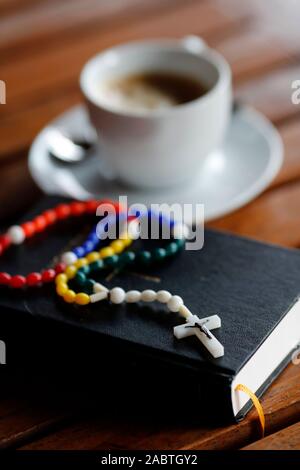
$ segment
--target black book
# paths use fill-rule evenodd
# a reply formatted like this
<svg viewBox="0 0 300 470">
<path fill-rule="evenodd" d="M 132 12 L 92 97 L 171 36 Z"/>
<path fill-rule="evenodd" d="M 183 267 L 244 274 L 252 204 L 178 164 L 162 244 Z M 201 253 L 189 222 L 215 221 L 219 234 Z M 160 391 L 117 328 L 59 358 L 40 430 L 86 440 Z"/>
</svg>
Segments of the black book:
<svg viewBox="0 0 300 470">
<path fill-rule="evenodd" d="M 210 409 L 217 418 L 236 420 L 242 419 L 251 407 L 251 402 L 244 393 L 233 391 L 240 382 L 260 396 L 288 363 L 300 340 L 300 306 L 298 299 L 300 288 L 300 253 L 296 250 L 286 249 L 215 231 L 206 230 L 203 250 L 195 251 L 184 251 L 175 258 L 144 271 L 138 270 L 117 273 L 105 283 L 109 287 L 119 285 L 126 289 L 164 289 L 181 296 L 189 309 L 201 319 L 217 313 L 222 319 L 222 327 L 212 333 L 224 345 L 225 355 L 215 360 L 195 336 L 179 340 L 174 337 L 173 328 L 184 321 L 175 314 L 169 314 L 161 304 L 142 304 L 112 305 L 105 301 L 79 308 L 64 303 L 56 296 L 53 284 L 25 292 L 18 292 L 4 288 L 0 288 L 0 339 L 7 338 L 7 367 L 15 361 L 26 361 L 24 345 L 20 338 L 26 336 L 26 345 L 35 344 L 32 361 L 41 360 L 43 348 L 58 351 L 59 340 L 60 347 L 57 361 L 71 360 L 77 363 L 77 374 L 88 369 L 101 375 L 110 373 L 122 392 L 143 396 L 150 395 L 152 404 L 159 402 L 185 409 L 189 406 L 196 417 L 202 416 Z M 12 273 L 27 273 L 51 265 L 56 255 L 78 242 L 97 220 L 79 219 L 63 221 L 43 234 L 34 237 L 21 246 L 11 248 L 0 258 L 0 270 Z M 61 199 L 47 197 L 22 219 L 27 220 L 45 209 L 58 203 Z M 19 338 L 11 347 L 13 339 Z"/>
</svg>

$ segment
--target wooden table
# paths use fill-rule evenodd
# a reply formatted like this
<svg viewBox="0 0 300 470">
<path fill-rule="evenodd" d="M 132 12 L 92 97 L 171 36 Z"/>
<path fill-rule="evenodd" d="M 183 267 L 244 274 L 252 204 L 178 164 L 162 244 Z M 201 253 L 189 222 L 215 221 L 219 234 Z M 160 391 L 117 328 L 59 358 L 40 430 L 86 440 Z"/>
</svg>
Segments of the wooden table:
<svg viewBox="0 0 300 470">
<path fill-rule="evenodd" d="M 222 52 L 232 66 L 236 97 L 260 110 L 275 123 L 283 139 L 285 147 L 285 163 L 279 175 L 268 190 L 252 203 L 230 215 L 210 224 L 214 227 L 291 247 L 300 247 L 300 107 L 291 103 L 291 82 L 300 77 L 299 9 L 296 2 L 275 0 L 243 2 L 234 0 L 0 0 L 0 79 L 5 80 L 7 87 L 7 105 L 0 105 L 0 168 L 1 174 L 0 197 L 0 214 L 2 222 L 12 220 L 41 195 L 27 171 L 27 154 L 30 143 L 38 131 L 52 118 L 81 99 L 77 84 L 79 71 L 86 60 L 97 51 L 122 41 L 137 38 L 170 36 L 180 37 L 188 33 L 198 34 L 204 37 L 210 45 Z M 260 439 L 254 410 L 238 425 L 216 428 L 198 425 L 180 425 L 168 422 L 152 422 L 117 416 L 103 417 L 100 410 L 79 409 L 56 390 L 49 390 L 47 382 L 33 378 L 24 381 L 21 376 L 13 377 L 2 390 L 0 400 L 0 446 L 27 449 L 240 449 L 300 449 L 300 368 L 290 364 L 262 398 L 266 419 L 267 438 Z"/>
</svg>

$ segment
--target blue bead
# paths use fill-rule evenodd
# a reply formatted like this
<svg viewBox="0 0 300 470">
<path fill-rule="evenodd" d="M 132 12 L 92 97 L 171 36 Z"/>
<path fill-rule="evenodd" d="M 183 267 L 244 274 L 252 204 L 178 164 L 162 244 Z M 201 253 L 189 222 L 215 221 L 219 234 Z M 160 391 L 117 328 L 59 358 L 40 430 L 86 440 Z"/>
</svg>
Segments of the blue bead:
<svg viewBox="0 0 300 470">
<path fill-rule="evenodd" d="M 95 244 L 91 241 L 85 241 L 82 246 L 82 247 L 85 251 L 85 255 L 86 254 L 90 252 L 93 251 Z"/>
<path fill-rule="evenodd" d="M 97 234 L 94 232 L 92 233 L 87 237 L 87 241 L 91 241 L 95 243 L 97 243 L 101 240 L 99 240 Z"/>
<path fill-rule="evenodd" d="M 83 258 L 81 257 L 85 256 L 85 251 L 83 247 L 79 246 L 77 247 L 72 250 L 75 255 L 79 258 Z"/>
</svg>

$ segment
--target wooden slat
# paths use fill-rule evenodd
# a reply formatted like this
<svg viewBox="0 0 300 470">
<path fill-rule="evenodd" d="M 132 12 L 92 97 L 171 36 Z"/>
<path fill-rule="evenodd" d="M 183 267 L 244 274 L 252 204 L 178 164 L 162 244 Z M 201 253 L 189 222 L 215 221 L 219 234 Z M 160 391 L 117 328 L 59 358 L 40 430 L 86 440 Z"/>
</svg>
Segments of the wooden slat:
<svg viewBox="0 0 300 470">
<path fill-rule="evenodd" d="M 287 63 L 293 59 L 294 55 L 294 49 L 282 41 L 280 36 L 263 30 L 250 27 L 250 29 L 245 31 L 244 28 L 240 34 L 233 34 L 230 38 L 222 40 L 220 44 L 212 40 L 212 45 L 227 58 L 232 68 L 234 84 L 240 84 L 243 82 L 248 82 L 255 77 L 257 78 Z"/>
<path fill-rule="evenodd" d="M 10 14 L 15 12 L 19 12 L 27 8 L 31 8 L 37 3 L 41 3 L 42 0 L 0 0 L 0 12 L 1 16 L 4 15 Z M 46 1 L 48 0 L 43 0 Z"/>
<path fill-rule="evenodd" d="M 268 242 L 283 245 L 287 247 L 300 247 L 300 233 L 299 229 L 300 217 L 299 207 L 300 193 L 300 182 L 296 181 L 268 191 L 251 203 L 237 211 L 221 219 L 210 223 L 209 226 L 215 228 L 223 230 L 227 230 L 234 233 L 251 237 Z"/>
<path fill-rule="evenodd" d="M 66 110 L 70 107 L 80 102 L 81 98 L 79 86 L 69 87 L 66 92 L 54 93 L 48 95 L 46 100 L 43 100 L 37 105 L 32 104 L 30 108 L 25 107 L 19 112 L 6 119 L 4 118 L 0 124 L 0 161 L 5 160 L 12 154 L 23 151 L 23 155 L 26 156 L 26 151 L 36 134 L 55 117 Z"/>
<path fill-rule="evenodd" d="M 26 157 L 16 159 L 13 164 L 5 165 L 1 165 L 0 170 L 1 177 L 4 183 L 5 184 L 0 185 L 0 221 L 8 217 L 11 217 L 18 212 L 26 209 L 29 205 L 34 203 L 37 198 L 42 194 L 33 181 L 28 169 Z"/>
<path fill-rule="evenodd" d="M 300 450 L 300 424 L 299 422 L 295 424 L 265 438 L 247 446 L 241 450 Z"/>
<path fill-rule="evenodd" d="M 296 115 L 300 115 L 300 105 L 293 104 L 291 98 L 292 94 L 292 90 L 291 86 L 293 81 L 297 79 L 300 75 L 300 64 L 296 64 L 288 67 L 287 66 L 275 72 L 273 72 L 243 85 L 237 90 L 236 97 L 242 101 L 254 106 L 275 123 L 279 123 Z"/>
<path fill-rule="evenodd" d="M 300 118 L 295 119 L 283 124 L 279 128 L 280 134 L 282 138 L 284 147 L 284 162 L 282 168 L 280 172 L 272 184 L 272 186 L 275 186 L 299 179 L 300 177 Z"/>
<path fill-rule="evenodd" d="M 84 62 L 92 55 L 105 48 L 117 43 L 133 39 L 162 36 L 167 37 L 172 36 L 181 37 L 189 33 L 199 33 L 206 37 L 212 35 L 215 31 L 233 28 L 235 23 L 229 16 L 217 10 L 208 4 L 200 2 L 195 5 L 188 4 L 153 16 L 147 16 L 136 23 L 134 28 L 128 23 L 100 34 L 98 30 L 88 35 L 76 37 L 60 46 L 51 48 L 41 54 L 34 55 L 15 60 L 1 66 L 1 78 L 6 81 L 8 92 L 8 102 L 5 112 L 10 113 L 25 106 L 30 105 L 38 99 L 39 95 L 45 96 L 55 90 L 59 92 L 61 88 L 66 89 L 67 85 L 73 85 L 77 79 Z M 178 25 L 178 16 L 181 20 Z"/>
<path fill-rule="evenodd" d="M 65 42 L 70 38 L 82 37 L 85 31 L 90 32 L 92 28 L 97 32 L 112 28 L 115 21 L 120 22 L 125 22 L 142 14 L 148 15 L 159 6 L 160 12 L 170 5 L 170 0 L 156 0 L 139 2 L 141 0 L 116 0 L 109 2 L 102 0 L 75 0 L 63 1 L 54 0 L 38 2 L 31 8 L 26 8 L 9 15 L 3 15 L 0 19 L 0 49 L 1 61 L 9 59 L 12 54 L 16 56 L 33 53 L 38 50 L 49 49 L 49 45 L 61 45 L 61 40 Z M 174 4 L 182 2 L 182 0 L 171 0 Z"/>
<path fill-rule="evenodd" d="M 200 423 L 192 425 L 183 425 L 175 421 L 171 423 L 164 422 L 161 418 L 158 423 L 143 416 L 135 417 L 133 411 L 130 416 L 118 417 L 111 412 L 109 418 L 105 417 L 105 413 L 102 406 L 98 412 L 95 408 L 92 416 L 79 420 L 74 424 L 40 439 L 36 439 L 30 444 L 24 446 L 25 449 L 132 449 L 159 449 L 164 450 L 179 449 L 228 449 L 239 448 L 252 441 L 259 439 L 260 430 L 255 412 L 251 411 L 247 418 L 237 425 L 216 428 L 211 426 L 205 426 Z M 267 431 L 270 433 L 299 420 L 300 412 L 300 376 L 296 366 L 290 365 L 281 375 L 270 388 L 261 401 L 265 410 Z"/>
</svg>

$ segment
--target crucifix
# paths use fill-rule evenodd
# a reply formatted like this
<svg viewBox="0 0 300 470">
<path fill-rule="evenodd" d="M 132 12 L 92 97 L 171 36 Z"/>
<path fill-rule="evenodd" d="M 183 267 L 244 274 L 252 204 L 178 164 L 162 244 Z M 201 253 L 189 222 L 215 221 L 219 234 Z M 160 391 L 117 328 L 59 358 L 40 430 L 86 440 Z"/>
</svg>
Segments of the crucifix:
<svg viewBox="0 0 300 470">
<path fill-rule="evenodd" d="M 216 329 L 221 327 L 221 320 L 219 316 L 215 315 L 201 319 L 196 315 L 190 314 L 186 319 L 186 324 L 181 325 L 174 327 L 174 334 L 177 339 L 180 339 L 195 335 L 207 349 L 214 358 L 218 358 L 224 356 L 224 347 L 211 332 L 210 330 Z"/>
</svg>

